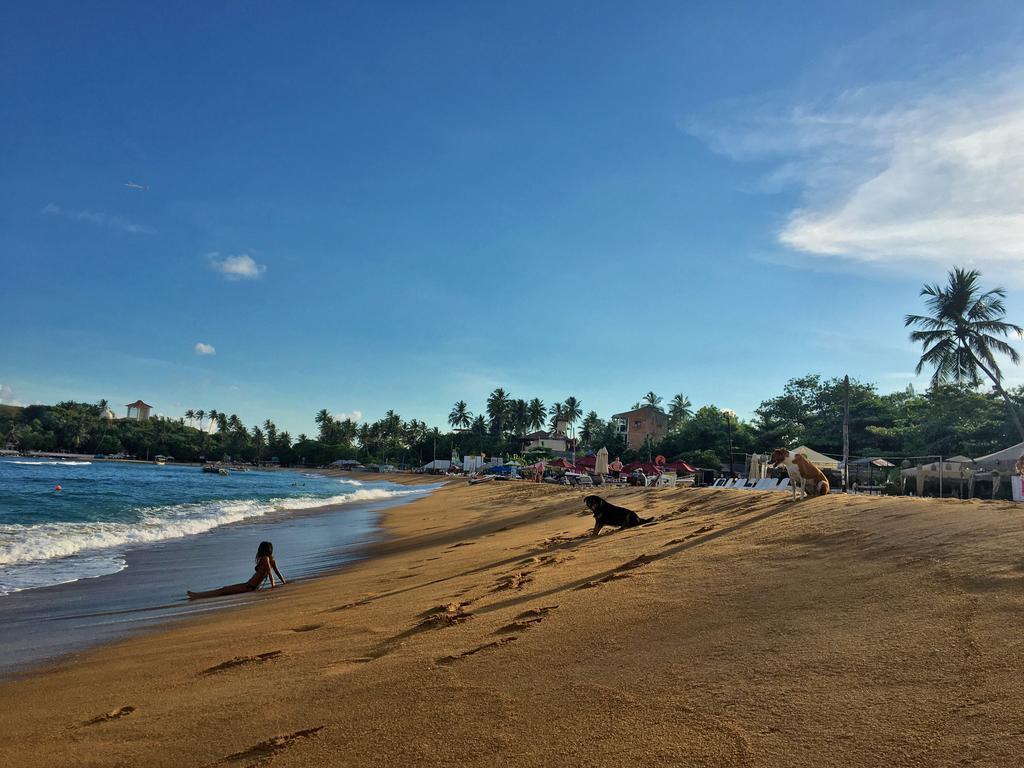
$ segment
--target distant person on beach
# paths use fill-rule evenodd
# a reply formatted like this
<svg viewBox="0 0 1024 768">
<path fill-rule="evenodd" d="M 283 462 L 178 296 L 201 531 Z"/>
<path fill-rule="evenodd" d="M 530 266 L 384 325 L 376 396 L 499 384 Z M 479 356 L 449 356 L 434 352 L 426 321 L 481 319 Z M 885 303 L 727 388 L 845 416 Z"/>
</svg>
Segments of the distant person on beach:
<svg viewBox="0 0 1024 768">
<path fill-rule="evenodd" d="M 189 599 L 198 599 L 242 593 L 258 590 L 264 581 L 269 578 L 271 588 L 275 587 L 274 574 L 279 578 L 282 585 L 286 583 L 285 579 L 278 568 L 273 555 L 273 546 L 271 542 L 265 541 L 260 543 L 256 555 L 255 573 L 247 582 L 225 586 L 214 590 L 200 592 L 186 591 Z"/>
</svg>

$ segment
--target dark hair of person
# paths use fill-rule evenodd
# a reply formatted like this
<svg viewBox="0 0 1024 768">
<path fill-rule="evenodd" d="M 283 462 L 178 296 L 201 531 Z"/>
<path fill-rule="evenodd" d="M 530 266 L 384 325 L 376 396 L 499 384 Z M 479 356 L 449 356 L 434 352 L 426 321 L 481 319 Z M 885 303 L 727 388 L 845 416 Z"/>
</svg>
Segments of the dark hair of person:
<svg viewBox="0 0 1024 768">
<path fill-rule="evenodd" d="M 256 555 L 256 561 L 264 557 L 271 557 L 273 554 L 273 544 L 268 541 L 262 541 L 259 545 Z"/>
</svg>

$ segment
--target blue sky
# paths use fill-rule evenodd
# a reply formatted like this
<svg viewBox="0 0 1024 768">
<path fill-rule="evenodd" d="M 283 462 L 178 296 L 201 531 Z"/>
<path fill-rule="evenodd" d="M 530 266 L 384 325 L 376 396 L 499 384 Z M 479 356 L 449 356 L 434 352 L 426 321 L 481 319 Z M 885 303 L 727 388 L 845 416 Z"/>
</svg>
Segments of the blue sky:
<svg viewBox="0 0 1024 768">
<path fill-rule="evenodd" d="M 439 425 L 459 397 L 478 411 L 494 386 L 550 403 L 572 394 L 606 417 L 650 391 L 733 408 L 744 417 L 794 375 L 853 375 L 891 391 L 910 383 L 916 356 L 902 327 L 902 315 L 919 308 L 918 289 L 956 264 L 972 264 L 1010 291 L 1010 318 L 1021 322 L 1024 226 L 1024 8 L 1018 3 L 857 3 L 486 3 L 276 4 L 7 3 L 0 12 L 0 402 L 33 403 L 69 398 L 127 403 L 141 397 L 171 417 L 191 407 L 234 412 L 249 423 L 272 417 L 282 429 L 311 432 L 318 408 L 375 419 L 389 409 Z"/>
</svg>

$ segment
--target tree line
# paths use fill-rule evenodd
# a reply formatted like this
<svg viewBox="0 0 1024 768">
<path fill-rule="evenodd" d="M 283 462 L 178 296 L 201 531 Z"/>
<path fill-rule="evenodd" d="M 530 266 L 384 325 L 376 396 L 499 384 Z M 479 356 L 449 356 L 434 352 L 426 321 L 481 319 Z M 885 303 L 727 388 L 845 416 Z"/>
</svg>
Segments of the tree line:
<svg viewBox="0 0 1024 768">
<path fill-rule="evenodd" d="M 476 413 L 464 399 L 453 404 L 445 431 L 414 418 L 407 420 L 391 409 L 378 421 L 360 423 L 335 417 L 325 408 L 314 416 L 317 434 L 292 436 L 269 420 L 247 428 L 237 416 L 216 410 L 189 409 L 181 419 L 107 420 L 107 403 L 63 402 L 53 406 L 0 407 L 0 443 L 17 449 L 113 454 L 124 452 L 145 459 L 162 453 L 183 461 L 231 459 L 246 461 L 275 459 L 284 465 L 321 465 L 340 459 L 409 465 L 471 453 L 508 457 L 521 451 L 524 435 L 565 424 L 580 453 L 605 447 L 624 461 L 680 458 L 695 466 L 717 468 L 734 456 L 805 444 L 828 455 L 841 453 L 845 389 L 843 380 L 810 374 L 790 380 L 780 393 L 761 402 L 750 420 L 737 419 L 731 411 L 709 403 L 695 409 L 682 392 L 667 401 L 651 390 L 633 405 L 649 405 L 667 413 L 668 433 L 661 439 L 650 439 L 638 450 L 628 450 L 614 420 L 603 418 L 574 395 L 547 405 L 539 397 L 515 398 L 504 388 L 495 388 Z M 1024 335 L 1024 328 L 1005 321 L 1004 289 L 982 291 L 978 272 L 956 269 L 949 273 L 946 285 L 926 285 L 921 291 L 930 314 L 905 316 L 913 341 L 923 344 L 917 371 L 933 370 L 929 389 L 880 394 L 873 382 L 849 381 L 850 444 L 852 456 L 912 457 L 965 455 L 979 456 L 1024 440 L 1019 412 L 1024 402 L 1024 387 L 1006 389 L 996 352 L 1018 364 L 1020 356 L 1004 339 L 1011 335 Z M 983 379 L 993 387 L 981 389 Z"/>
</svg>

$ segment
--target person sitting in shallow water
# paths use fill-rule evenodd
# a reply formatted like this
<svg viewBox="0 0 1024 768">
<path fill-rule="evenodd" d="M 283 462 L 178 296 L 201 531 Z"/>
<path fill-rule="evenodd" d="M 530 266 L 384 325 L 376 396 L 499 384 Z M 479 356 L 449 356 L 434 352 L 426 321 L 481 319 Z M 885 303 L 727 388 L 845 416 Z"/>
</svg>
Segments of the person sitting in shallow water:
<svg viewBox="0 0 1024 768">
<path fill-rule="evenodd" d="M 265 541 L 260 543 L 256 555 L 255 573 L 247 582 L 225 586 L 214 590 L 198 592 L 187 591 L 188 599 L 197 599 L 242 593 L 258 590 L 264 581 L 269 578 L 271 588 L 275 587 L 274 574 L 279 578 L 282 585 L 286 583 L 285 579 L 279 570 L 273 555 L 273 546 L 271 542 Z"/>
</svg>

